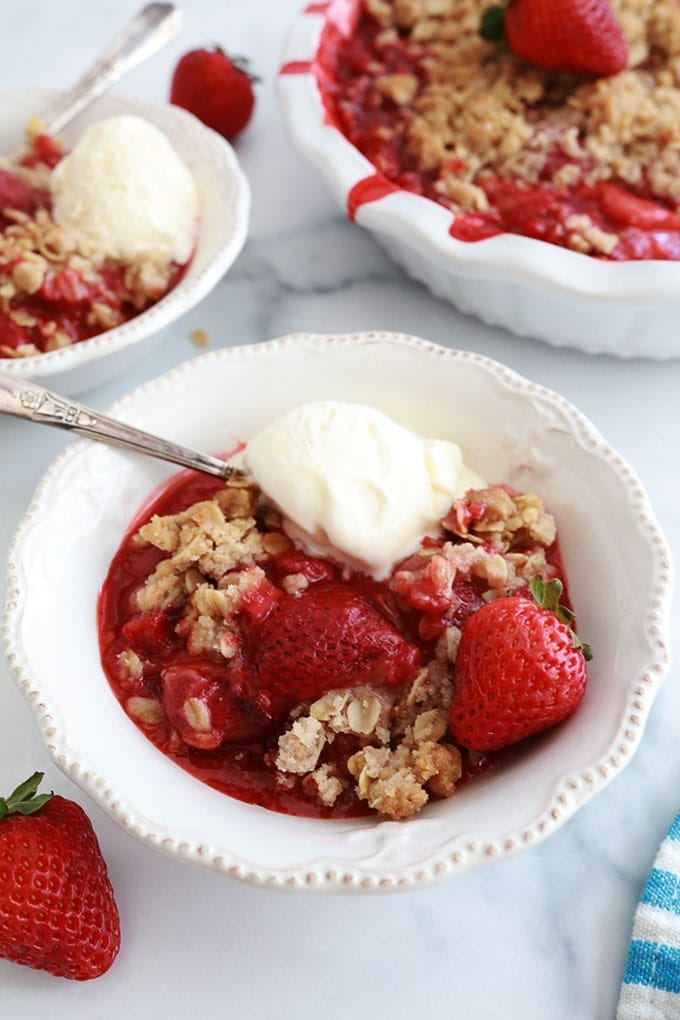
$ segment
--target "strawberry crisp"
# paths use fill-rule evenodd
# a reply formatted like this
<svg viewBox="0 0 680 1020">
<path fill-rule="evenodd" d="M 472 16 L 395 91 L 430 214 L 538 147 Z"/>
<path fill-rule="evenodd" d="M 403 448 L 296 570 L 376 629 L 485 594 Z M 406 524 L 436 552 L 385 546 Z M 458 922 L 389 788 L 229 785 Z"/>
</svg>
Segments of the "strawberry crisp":
<svg viewBox="0 0 680 1020">
<path fill-rule="evenodd" d="M 506 731 L 501 685 L 476 710 L 456 673 L 457 653 L 465 642 L 466 623 L 498 604 L 508 616 L 540 609 L 530 601 L 529 586 L 554 587 L 564 580 L 557 546 L 555 522 L 538 496 L 497 485 L 469 491 L 453 503 L 433 534 L 382 581 L 346 569 L 332 559 L 303 553 L 283 531 L 281 515 L 248 476 L 234 476 L 229 483 L 184 471 L 166 484 L 133 524 L 114 559 L 99 597 L 98 616 L 101 658 L 113 691 L 129 717 L 162 752 L 203 782 L 238 799 L 285 813 L 334 818 L 373 814 L 394 819 L 407 819 L 431 799 L 452 797 L 457 786 L 490 764 L 496 749 L 554 724 L 574 709 L 583 692 L 585 668 L 568 676 L 570 691 L 551 691 L 540 705 L 527 687 Z M 568 656 L 584 658 L 569 638 L 548 687 L 570 671 Z M 514 656 L 519 638 L 508 623 Z"/>
<path fill-rule="evenodd" d="M 26 147 L 13 158 L 0 158 L 0 358 L 24 358 L 70 346 L 128 321 L 153 304 L 177 283 L 185 267 L 176 264 L 163 253 L 147 251 L 126 260 L 112 257 L 80 233 L 54 222 L 50 181 L 52 171 L 67 153 L 59 141 L 41 132 L 39 121 L 29 123 Z"/>
<path fill-rule="evenodd" d="M 359 0 L 356 23 L 350 32 L 327 21 L 315 68 L 328 116 L 389 182 L 443 204 L 455 214 L 449 233 L 460 240 L 477 241 L 505 231 L 536 238 L 605 260 L 680 259 L 680 11 L 677 0 L 611 0 L 516 0 L 511 0 L 505 12 L 506 36 L 490 42 L 480 34 L 480 23 L 491 0 Z M 537 65 L 549 54 L 579 47 L 593 74 Z M 597 7 L 599 22 L 583 39 L 549 38 L 551 20 L 565 31 Z M 607 52 L 623 53 L 622 63 L 608 65 Z M 596 38 L 597 30 L 617 34 L 619 39 Z M 609 22 L 600 17 L 602 7 L 609 9 Z M 530 38 L 538 30 L 547 37 Z"/>
</svg>

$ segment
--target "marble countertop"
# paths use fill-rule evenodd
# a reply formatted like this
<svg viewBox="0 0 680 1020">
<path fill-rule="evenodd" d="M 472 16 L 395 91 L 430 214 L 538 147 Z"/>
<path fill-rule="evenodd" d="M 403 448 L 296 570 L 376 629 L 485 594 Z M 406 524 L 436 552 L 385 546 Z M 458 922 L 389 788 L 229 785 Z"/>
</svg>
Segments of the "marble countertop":
<svg viewBox="0 0 680 1020">
<path fill-rule="evenodd" d="M 51 764 L 29 709 L 2 662 L 0 666 L 0 785 L 3 790 L 38 768 L 53 789 L 82 803 L 93 820 L 116 891 L 124 933 L 120 956 L 106 976 L 80 986 L 0 960 L 0 1012 L 5 1020 L 87 1018 L 283 1018 L 341 1020 L 378 1014 L 395 1018 L 456 1017 L 488 1020 L 605 1020 L 614 1016 L 634 910 L 655 851 L 680 803 L 680 687 L 674 665 L 653 707 L 641 748 L 628 768 L 549 840 L 510 859 L 424 890 L 381 897 L 300 896 L 263 891 L 181 864 L 136 843 Z M 231 271 L 202 305 L 183 317 L 145 360 L 126 373 L 82 395 L 83 401 L 101 409 L 133 386 L 198 353 L 189 336 L 194 329 L 207 330 L 213 346 L 250 343 L 301 330 L 330 333 L 369 329 L 402 331 L 491 356 L 564 395 L 582 410 L 639 473 L 673 549 L 680 549 L 678 500 L 680 360 L 664 363 L 596 357 L 512 336 L 462 315 L 407 278 L 360 228 L 348 223 L 312 170 L 291 150 L 277 115 L 275 80 L 282 40 L 300 0 L 185 0 L 183 33 L 167 49 L 130 75 L 120 89 L 164 101 L 175 61 L 184 50 L 218 41 L 231 52 L 248 54 L 261 78 L 255 118 L 235 147 L 254 194 L 249 242 Z M 4 0 L 0 91 L 35 86 L 67 87 L 138 5 L 136 0 Z M 13 533 L 44 470 L 67 441 L 62 434 L 10 419 L 0 422 L 0 544 L 3 560 Z M 672 637 L 680 639 L 676 612 Z"/>
</svg>

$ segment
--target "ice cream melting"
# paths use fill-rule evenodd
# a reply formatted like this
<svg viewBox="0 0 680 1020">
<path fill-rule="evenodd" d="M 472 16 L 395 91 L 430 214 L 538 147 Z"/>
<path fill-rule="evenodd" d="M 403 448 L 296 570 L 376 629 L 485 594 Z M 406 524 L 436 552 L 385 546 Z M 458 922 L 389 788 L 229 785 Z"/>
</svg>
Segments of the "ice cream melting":
<svg viewBox="0 0 680 1020">
<path fill-rule="evenodd" d="M 454 442 L 419 437 L 372 407 L 340 402 L 320 401 L 299 406 L 264 428 L 250 440 L 244 452 L 243 465 L 284 515 L 284 528 L 291 538 L 313 555 L 328 555 L 379 579 L 387 576 L 394 564 L 417 549 L 425 535 L 433 531 L 452 503 L 469 488 L 484 486 L 484 481 L 464 464 L 461 449 Z"/>
<path fill-rule="evenodd" d="M 71 152 L 56 167 L 51 176 L 54 216 L 57 223 L 79 233 L 112 258 L 128 260 L 143 252 L 159 252 L 179 264 L 187 263 L 195 245 L 198 215 L 198 192 L 193 176 L 163 132 L 144 119 L 133 115 L 121 115 L 96 122 L 87 128 Z"/>
</svg>

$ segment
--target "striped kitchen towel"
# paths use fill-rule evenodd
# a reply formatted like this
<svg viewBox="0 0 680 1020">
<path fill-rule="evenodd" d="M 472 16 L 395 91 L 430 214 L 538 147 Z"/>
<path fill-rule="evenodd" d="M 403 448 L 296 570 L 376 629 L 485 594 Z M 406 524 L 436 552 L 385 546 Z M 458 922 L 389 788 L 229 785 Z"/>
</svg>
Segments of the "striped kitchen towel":
<svg viewBox="0 0 680 1020">
<path fill-rule="evenodd" d="M 627 963 L 617 1011 L 617 1020 L 680 1020 L 680 814 L 678 814 L 661 846 L 643 891 L 635 916 Z"/>
</svg>

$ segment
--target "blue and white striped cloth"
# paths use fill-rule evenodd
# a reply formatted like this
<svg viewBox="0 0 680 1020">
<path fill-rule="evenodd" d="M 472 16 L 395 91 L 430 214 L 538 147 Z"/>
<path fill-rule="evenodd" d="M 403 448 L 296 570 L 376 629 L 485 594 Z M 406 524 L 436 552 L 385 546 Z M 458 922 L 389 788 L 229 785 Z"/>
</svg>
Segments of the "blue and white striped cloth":
<svg viewBox="0 0 680 1020">
<path fill-rule="evenodd" d="M 617 1020 L 680 1020 L 680 814 L 678 814 L 661 846 L 642 894 L 635 916 L 627 963 L 617 1011 Z"/>
</svg>

